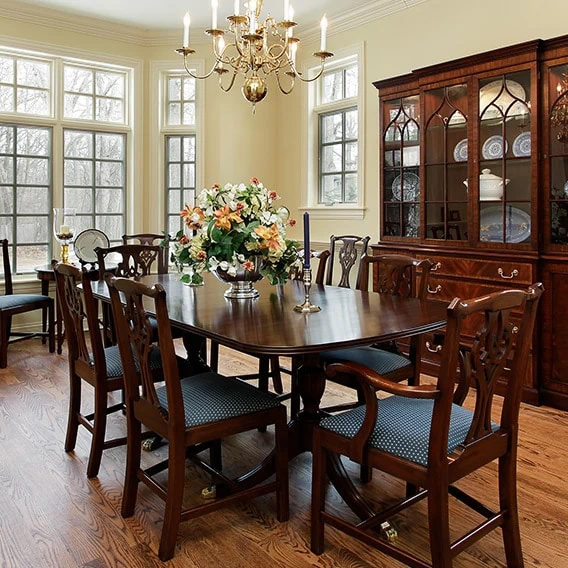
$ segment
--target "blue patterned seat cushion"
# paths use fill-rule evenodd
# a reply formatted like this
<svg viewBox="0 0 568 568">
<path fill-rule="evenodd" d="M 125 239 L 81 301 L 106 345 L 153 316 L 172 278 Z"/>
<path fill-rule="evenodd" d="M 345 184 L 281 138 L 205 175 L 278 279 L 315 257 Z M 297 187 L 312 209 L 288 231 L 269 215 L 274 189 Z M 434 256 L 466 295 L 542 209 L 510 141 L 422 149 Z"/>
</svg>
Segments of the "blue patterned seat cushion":
<svg viewBox="0 0 568 568">
<path fill-rule="evenodd" d="M 426 466 L 428 461 L 428 448 L 434 400 L 412 399 L 400 396 L 392 396 L 378 401 L 378 417 L 374 430 L 369 439 L 368 446 L 393 454 L 410 461 Z M 320 427 L 352 439 L 363 423 L 366 407 L 361 406 L 340 414 L 330 416 L 321 421 Z M 463 407 L 453 404 L 450 422 L 448 445 L 448 455 L 464 440 L 472 423 L 473 413 Z M 497 424 L 491 424 L 494 431 L 498 429 Z"/>
<path fill-rule="evenodd" d="M 45 301 L 50 298 L 47 296 L 35 294 L 14 294 L 10 295 L 0 296 L 0 310 L 12 308 L 25 305 L 32 304 L 38 301 Z"/>
<path fill-rule="evenodd" d="M 238 417 L 281 406 L 274 396 L 238 379 L 225 377 L 213 372 L 208 372 L 181 379 L 181 386 L 184 405 L 186 427 L 193 427 L 209 423 Z M 160 404 L 167 410 L 167 401 L 166 386 L 156 389 Z"/>
<path fill-rule="evenodd" d="M 320 355 L 320 359 L 326 364 L 348 361 L 356 362 L 364 365 L 374 370 L 381 375 L 386 375 L 407 366 L 411 364 L 409 359 L 399 354 L 372 347 L 354 347 L 356 348 L 345 349 L 325 352 Z"/>
<path fill-rule="evenodd" d="M 104 349 L 107 369 L 107 374 L 108 378 L 116 378 L 123 375 L 123 369 L 118 344 Z M 150 366 L 152 370 L 157 370 L 161 369 L 161 356 L 159 348 L 155 347 L 150 351 Z M 137 368 L 139 367 L 135 356 L 135 363 Z M 93 360 L 91 355 L 91 364 L 93 364 Z"/>
</svg>

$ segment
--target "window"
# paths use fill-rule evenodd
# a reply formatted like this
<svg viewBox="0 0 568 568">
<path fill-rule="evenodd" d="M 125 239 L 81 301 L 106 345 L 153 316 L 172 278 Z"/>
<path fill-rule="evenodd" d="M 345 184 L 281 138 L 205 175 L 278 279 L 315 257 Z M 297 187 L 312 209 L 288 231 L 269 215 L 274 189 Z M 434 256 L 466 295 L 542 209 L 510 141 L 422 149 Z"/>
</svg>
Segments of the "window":
<svg viewBox="0 0 568 568">
<path fill-rule="evenodd" d="M 76 228 L 77 233 L 88 228 L 94 227 L 100 229 L 109 236 L 110 241 L 118 243 L 125 231 L 124 220 L 125 198 L 126 134 L 99 132 L 65 129 L 64 134 L 64 206 L 76 209 Z"/>
<path fill-rule="evenodd" d="M 121 124 L 125 124 L 125 91 L 126 77 L 125 73 L 119 73 L 101 69 L 64 65 L 64 109 L 63 114 L 65 119 L 88 120 Z"/>
<path fill-rule="evenodd" d="M 51 202 L 51 128 L 0 124 L 0 239 L 7 239 L 12 245 L 12 271 L 17 272 L 30 272 L 36 266 L 47 262 L 51 232 L 50 224 Z"/>
<path fill-rule="evenodd" d="M 362 218 L 363 212 L 362 178 L 363 174 L 361 145 L 362 135 L 362 77 L 360 71 L 360 62 L 362 58 L 362 46 L 336 54 L 335 61 L 328 62 L 325 71 L 319 79 L 310 84 L 308 106 L 310 117 L 307 130 L 309 152 L 308 179 L 309 193 L 306 197 L 306 207 L 322 218 Z M 308 70 L 312 77 L 319 72 L 319 68 Z"/>
<path fill-rule="evenodd" d="M 185 74 L 168 73 L 165 82 L 166 95 L 164 127 L 165 155 L 166 224 L 169 234 L 176 234 L 183 226 L 179 213 L 186 203 L 191 205 L 195 202 L 196 179 L 196 80 Z M 184 132 L 178 134 L 180 130 Z"/>
<path fill-rule="evenodd" d="M 0 53 L 0 112 L 45 116 L 51 116 L 51 85 L 52 63 L 44 60 L 13 56 Z"/>
<path fill-rule="evenodd" d="M 0 238 L 7 238 L 13 247 L 12 267 L 15 273 L 32 273 L 35 266 L 47 264 L 58 251 L 52 251 L 52 207 L 76 208 L 75 233 L 94 226 L 104 231 L 113 242 L 118 242 L 126 230 L 125 215 L 129 124 L 129 93 L 134 69 L 117 65 L 80 61 L 68 56 L 33 55 L 8 48 L 0 48 Z M 53 165 L 63 164 L 63 171 Z"/>
</svg>

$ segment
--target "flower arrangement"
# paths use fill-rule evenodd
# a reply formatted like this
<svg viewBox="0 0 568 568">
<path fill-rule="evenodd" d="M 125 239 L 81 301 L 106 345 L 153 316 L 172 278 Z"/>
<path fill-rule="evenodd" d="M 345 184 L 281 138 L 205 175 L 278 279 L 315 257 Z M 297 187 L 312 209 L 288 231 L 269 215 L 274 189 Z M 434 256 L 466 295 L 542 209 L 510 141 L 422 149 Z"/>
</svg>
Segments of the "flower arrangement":
<svg viewBox="0 0 568 568">
<path fill-rule="evenodd" d="M 252 272 L 256 269 L 273 284 L 285 283 L 288 278 L 291 269 L 298 261 L 298 242 L 286 239 L 286 226 L 295 226 L 295 220 L 291 219 L 287 207 L 276 208 L 274 203 L 281 198 L 275 191 L 269 191 L 257 178 L 252 178 L 249 184 L 226 184 L 222 188 L 218 185 L 202 190 L 196 198 L 194 207 L 186 205 L 180 214 L 189 230 L 193 231 L 193 236 L 187 236 L 182 229 L 175 237 L 171 258 L 180 271 L 187 267 L 181 279 L 187 283 L 197 285 L 203 283 L 203 272 L 220 269 L 234 277 L 238 271 Z"/>
</svg>

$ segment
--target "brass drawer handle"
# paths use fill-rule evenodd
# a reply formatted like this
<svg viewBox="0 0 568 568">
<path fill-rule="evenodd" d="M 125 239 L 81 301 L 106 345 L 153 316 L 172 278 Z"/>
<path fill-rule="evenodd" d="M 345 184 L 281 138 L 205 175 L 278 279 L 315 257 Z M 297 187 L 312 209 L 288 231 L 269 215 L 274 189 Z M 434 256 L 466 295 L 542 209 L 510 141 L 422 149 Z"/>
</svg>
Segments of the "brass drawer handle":
<svg viewBox="0 0 568 568">
<path fill-rule="evenodd" d="M 431 273 L 432 272 L 439 270 L 442 267 L 441 262 L 437 262 L 431 269 Z"/>
<path fill-rule="evenodd" d="M 519 328 L 518 326 L 514 326 L 511 330 L 511 333 L 514 334 L 518 334 L 519 332 Z"/>
<path fill-rule="evenodd" d="M 429 352 L 433 353 L 437 353 L 441 351 L 443 347 L 442 346 L 441 344 L 435 345 L 434 344 L 433 348 L 429 341 L 426 341 L 426 348 Z"/>
<path fill-rule="evenodd" d="M 434 290 L 433 291 L 430 287 L 430 285 L 428 285 L 427 290 L 427 292 L 431 294 L 435 294 L 439 293 L 442 289 L 442 286 L 438 284 Z"/>
<path fill-rule="evenodd" d="M 518 276 L 519 272 L 517 269 L 513 269 L 510 275 L 509 276 L 505 275 L 504 274 L 503 269 L 500 267 L 499 267 L 497 272 L 500 277 L 504 279 L 512 279 L 517 276 Z"/>
</svg>

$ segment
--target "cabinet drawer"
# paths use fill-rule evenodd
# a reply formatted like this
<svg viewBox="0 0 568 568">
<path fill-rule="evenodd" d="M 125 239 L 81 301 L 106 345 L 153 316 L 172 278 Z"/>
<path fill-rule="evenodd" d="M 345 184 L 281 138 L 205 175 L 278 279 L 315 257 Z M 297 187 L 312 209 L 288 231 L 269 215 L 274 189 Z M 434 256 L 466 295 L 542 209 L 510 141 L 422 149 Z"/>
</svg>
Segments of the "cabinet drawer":
<svg viewBox="0 0 568 568">
<path fill-rule="evenodd" d="M 419 258 L 429 258 L 438 265 L 432 275 L 465 276 L 469 279 L 476 280 L 487 280 L 506 283 L 515 286 L 519 284 L 531 285 L 535 279 L 533 265 L 529 263 L 516 261 L 506 261 L 487 259 L 475 259 L 456 257 L 447 257 L 436 255 L 431 256 L 423 255 L 418 255 Z"/>
</svg>

